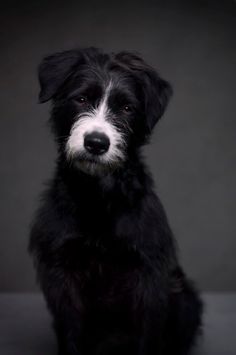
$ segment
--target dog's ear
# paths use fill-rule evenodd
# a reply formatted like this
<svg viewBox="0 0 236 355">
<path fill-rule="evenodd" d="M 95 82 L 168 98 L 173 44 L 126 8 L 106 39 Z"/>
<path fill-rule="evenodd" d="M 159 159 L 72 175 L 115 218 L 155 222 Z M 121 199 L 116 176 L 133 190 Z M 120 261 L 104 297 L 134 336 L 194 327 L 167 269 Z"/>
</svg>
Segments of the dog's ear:
<svg viewBox="0 0 236 355">
<path fill-rule="evenodd" d="M 38 74 L 40 86 L 39 102 L 41 103 L 45 102 L 49 100 L 56 94 L 58 90 L 72 73 L 74 68 L 78 62 L 81 56 L 79 51 L 73 50 L 69 50 L 71 51 L 66 51 L 58 53 L 48 56 L 44 58 L 39 66 L 38 70 Z"/>
<path fill-rule="evenodd" d="M 137 78 L 141 84 L 144 100 L 144 108 L 147 121 L 147 131 L 151 132 L 157 122 L 163 114 L 166 108 L 170 98 L 173 92 L 171 85 L 166 81 L 159 77 L 155 70 L 144 62 L 143 59 L 136 54 L 131 52 L 121 52 L 117 54 L 116 58 L 130 70 L 135 73 Z"/>
<path fill-rule="evenodd" d="M 167 81 L 160 78 L 157 74 L 153 69 L 149 69 L 146 73 L 147 77 L 146 78 L 146 85 L 144 86 L 145 104 L 145 109 L 147 121 L 147 126 L 149 133 L 153 129 L 155 125 L 162 116 L 166 108 L 173 93 L 172 87 Z"/>
</svg>

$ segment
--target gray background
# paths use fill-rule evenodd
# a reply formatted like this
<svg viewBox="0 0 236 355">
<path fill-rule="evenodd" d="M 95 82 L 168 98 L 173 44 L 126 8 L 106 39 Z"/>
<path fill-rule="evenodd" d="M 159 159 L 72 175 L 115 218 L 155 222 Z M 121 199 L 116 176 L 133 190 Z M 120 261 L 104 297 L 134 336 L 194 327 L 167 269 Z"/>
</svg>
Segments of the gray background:
<svg viewBox="0 0 236 355">
<path fill-rule="evenodd" d="M 94 45 L 110 50 L 129 49 L 137 50 L 173 84 L 175 94 L 166 114 L 155 131 L 151 146 L 145 150 L 157 184 L 157 189 L 163 201 L 179 244 L 180 257 L 189 275 L 195 279 L 201 289 L 209 291 L 236 291 L 236 225 L 235 221 L 236 201 L 236 96 L 236 4 L 232 1 L 168 1 L 125 1 L 121 2 L 87 1 L 32 1 L 8 1 L 0 4 L 1 44 L 0 67 L 0 178 L 0 291 L 26 291 L 37 290 L 31 261 L 26 251 L 30 221 L 45 180 L 50 176 L 54 165 L 55 149 L 46 124 L 50 105 L 37 105 L 38 85 L 35 71 L 42 56 L 55 51 L 72 47 Z"/>
</svg>

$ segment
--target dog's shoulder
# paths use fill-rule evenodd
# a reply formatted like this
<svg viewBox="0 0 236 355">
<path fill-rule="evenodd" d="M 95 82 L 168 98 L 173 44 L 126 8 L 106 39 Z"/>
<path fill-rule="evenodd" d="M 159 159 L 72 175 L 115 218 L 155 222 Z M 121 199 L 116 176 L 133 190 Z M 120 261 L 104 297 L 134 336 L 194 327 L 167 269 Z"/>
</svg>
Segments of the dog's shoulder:
<svg viewBox="0 0 236 355">
<path fill-rule="evenodd" d="M 75 232 L 76 228 L 74 215 L 74 207 L 72 201 L 69 197 L 64 186 L 55 178 L 47 182 L 45 189 L 41 194 L 39 207 L 36 212 L 31 225 L 30 238 L 30 243 L 29 247 L 30 251 L 44 249 L 50 251 L 56 250 L 62 246 L 66 238 L 70 238 Z"/>
</svg>

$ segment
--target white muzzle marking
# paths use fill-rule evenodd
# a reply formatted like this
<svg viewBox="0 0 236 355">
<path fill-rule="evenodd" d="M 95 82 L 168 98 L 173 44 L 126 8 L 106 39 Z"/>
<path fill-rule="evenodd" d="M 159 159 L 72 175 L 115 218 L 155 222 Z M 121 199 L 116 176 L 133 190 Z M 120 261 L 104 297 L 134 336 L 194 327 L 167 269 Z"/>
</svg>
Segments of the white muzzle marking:
<svg viewBox="0 0 236 355">
<path fill-rule="evenodd" d="M 72 127 L 69 138 L 67 142 L 66 148 L 67 154 L 69 158 L 73 158 L 73 156 L 79 155 L 83 156 L 86 162 L 86 156 L 92 158 L 93 156 L 89 153 L 88 153 L 84 147 L 84 139 L 85 135 L 91 133 L 95 131 L 106 134 L 110 141 L 110 145 L 108 151 L 102 155 L 98 157 L 94 157 L 95 163 L 114 164 L 123 160 L 124 158 L 124 154 L 121 148 L 123 147 L 125 143 L 121 133 L 112 123 L 108 121 L 109 113 L 109 109 L 107 106 L 107 100 L 111 85 L 110 83 L 107 88 L 104 96 L 102 100 L 97 108 L 79 115 L 77 118 L 77 120 Z"/>
</svg>

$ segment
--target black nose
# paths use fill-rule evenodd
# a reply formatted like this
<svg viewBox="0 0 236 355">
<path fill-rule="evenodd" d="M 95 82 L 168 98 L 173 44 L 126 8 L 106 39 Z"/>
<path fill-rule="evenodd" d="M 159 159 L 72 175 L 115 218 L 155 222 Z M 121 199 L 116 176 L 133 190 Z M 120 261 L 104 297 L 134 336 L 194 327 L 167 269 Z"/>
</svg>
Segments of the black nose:
<svg viewBox="0 0 236 355">
<path fill-rule="evenodd" d="M 93 133 L 86 134 L 84 138 L 84 146 L 87 151 L 92 154 L 97 155 L 101 155 L 108 151 L 110 145 L 110 141 L 108 137 L 103 133 L 97 132 L 91 132 Z"/>
</svg>

